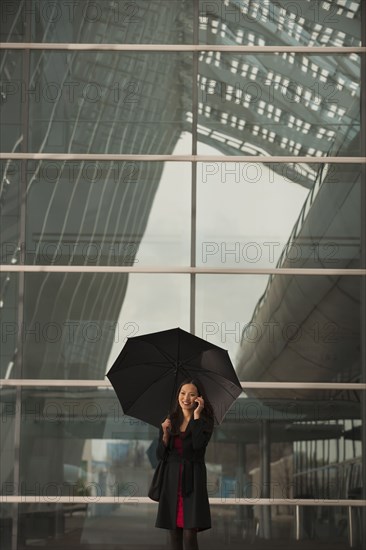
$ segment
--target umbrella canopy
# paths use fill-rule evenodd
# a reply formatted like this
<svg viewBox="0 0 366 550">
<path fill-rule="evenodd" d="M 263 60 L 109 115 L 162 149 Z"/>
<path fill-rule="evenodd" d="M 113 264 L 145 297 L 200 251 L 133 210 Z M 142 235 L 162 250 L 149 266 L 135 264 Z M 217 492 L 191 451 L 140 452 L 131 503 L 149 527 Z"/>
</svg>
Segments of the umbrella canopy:
<svg viewBox="0 0 366 550">
<path fill-rule="evenodd" d="M 214 413 L 214 421 L 216 425 L 221 423 L 226 413 L 242 391 L 242 389 L 227 351 L 179 328 L 128 338 L 120 354 L 107 374 L 121 404 L 124 413 L 153 425 L 159 427 L 170 411 L 175 401 L 177 389 L 185 379 L 194 379 L 202 385 L 206 395 L 212 406 Z"/>
</svg>

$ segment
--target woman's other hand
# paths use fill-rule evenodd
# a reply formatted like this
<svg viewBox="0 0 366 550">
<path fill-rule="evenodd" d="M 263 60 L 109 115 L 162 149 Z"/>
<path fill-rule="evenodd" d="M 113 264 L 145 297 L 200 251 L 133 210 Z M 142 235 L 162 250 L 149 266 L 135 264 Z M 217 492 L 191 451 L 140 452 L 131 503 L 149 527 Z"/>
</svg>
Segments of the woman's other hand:
<svg viewBox="0 0 366 550">
<path fill-rule="evenodd" d="M 168 442 L 171 429 L 171 422 L 169 418 L 166 418 L 164 422 L 162 423 L 163 437 L 163 442 L 166 446 Z"/>
</svg>

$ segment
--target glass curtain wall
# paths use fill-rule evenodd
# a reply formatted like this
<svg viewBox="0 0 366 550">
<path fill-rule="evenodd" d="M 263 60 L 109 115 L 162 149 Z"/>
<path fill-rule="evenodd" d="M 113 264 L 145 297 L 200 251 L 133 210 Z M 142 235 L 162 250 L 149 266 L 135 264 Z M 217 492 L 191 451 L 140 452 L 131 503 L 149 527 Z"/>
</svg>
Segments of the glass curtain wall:
<svg viewBox="0 0 366 550">
<path fill-rule="evenodd" d="M 365 225 L 365 4 L 360 0 L 305 1 L 102 0 L 4 0 L 1 5 L 1 187 L 1 423 L 0 518 L 2 549 L 15 550 L 37 547 L 74 549 L 163 548 L 168 534 L 154 528 L 156 505 L 146 496 L 155 465 L 157 429 L 124 414 L 105 375 L 128 337 L 178 326 L 229 350 L 244 391 L 215 432 L 207 450 L 208 487 L 213 528 L 199 535 L 201 548 L 262 548 L 274 543 L 313 548 L 361 548 L 365 535 L 366 298 Z"/>
</svg>

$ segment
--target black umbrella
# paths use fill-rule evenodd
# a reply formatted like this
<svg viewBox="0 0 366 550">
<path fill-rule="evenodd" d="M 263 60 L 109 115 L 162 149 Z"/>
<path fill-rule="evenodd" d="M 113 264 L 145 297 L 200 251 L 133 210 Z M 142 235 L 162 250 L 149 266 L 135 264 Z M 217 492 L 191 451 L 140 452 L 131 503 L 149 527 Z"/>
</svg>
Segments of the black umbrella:
<svg viewBox="0 0 366 550">
<path fill-rule="evenodd" d="M 166 417 L 174 403 L 178 388 L 185 379 L 196 379 L 203 387 L 207 397 L 213 407 L 215 424 L 220 424 L 228 410 L 242 391 L 240 384 L 227 351 L 179 328 L 162 331 L 129 338 L 107 375 L 116 392 L 124 413 L 158 427 Z"/>
</svg>

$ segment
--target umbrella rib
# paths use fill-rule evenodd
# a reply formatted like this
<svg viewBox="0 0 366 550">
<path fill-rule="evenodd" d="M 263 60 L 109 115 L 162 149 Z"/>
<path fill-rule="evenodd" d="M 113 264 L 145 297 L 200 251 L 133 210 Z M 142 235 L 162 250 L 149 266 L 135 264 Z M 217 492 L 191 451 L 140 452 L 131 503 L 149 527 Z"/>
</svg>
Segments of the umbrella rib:
<svg viewBox="0 0 366 550">
<path fill-rule="evenodd" d="M 225 390 L 230 396 L 230 397 L 234 398 L 234 400 L 238 397 L 234 395 L 228 390 L 222 386 L 220 386 L 221 390 Z M 219 420 L 215 413 L 215 409 L 214 411 L 213 409 L 214 415 L 216 419 L 217 424 L 219 424 Z M 218 384 L 211 376 L 207 376 L 215 383 Z M 205 368 L 206 373 L 210 374 L 210 371 L 207 371 Z M 211 405 L 212 407 L 212 404 Z"/>
<path fill-rule="evenodd" d="M 145 365 L 152 366 L 156 367 L 156 366 L 164 368 L 171 368 L 171 365 L 162 364 L 161 362 L 156 362 L 148 361 L 145 363 L 141 363 L 141 362 L 124 366 L 123 365 L 123 370 L 119 370 L 115 372 L 117 373 L 121 373 L 131 368 L 134 368 L 139 367 Z"/>
<path fill-rule="evenodd" d="M 159 347 L 154 343 L 151 342 L 147 342 L 151 345 L 162 354 L 163 357 L 174 365 L 175 365 L 176 360 L 171 356 Z"/>
</svg>

